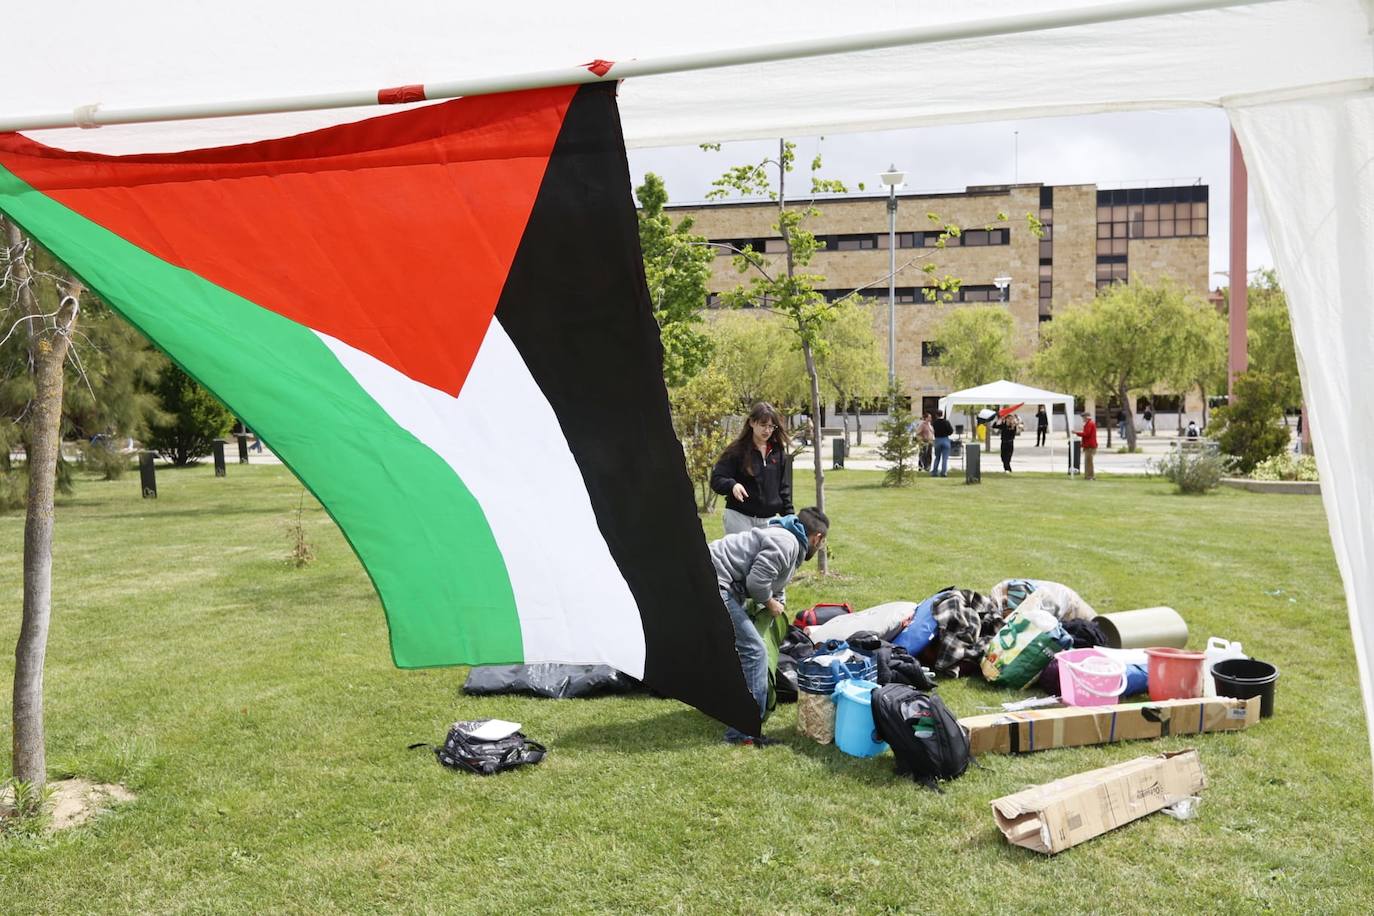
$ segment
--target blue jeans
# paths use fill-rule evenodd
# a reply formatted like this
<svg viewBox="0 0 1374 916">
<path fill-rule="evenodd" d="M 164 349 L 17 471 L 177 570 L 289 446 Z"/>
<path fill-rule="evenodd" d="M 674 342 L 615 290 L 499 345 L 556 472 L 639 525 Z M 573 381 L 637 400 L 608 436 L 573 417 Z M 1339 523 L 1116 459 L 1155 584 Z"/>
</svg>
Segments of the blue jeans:
<svg viewBox="0 0 1374 916">
<path fill-rule="evenodd" d="M 766 646 L 742 602 L 727 588 L 720 588 L 720 594 L 734 624 L 736 650 L 740 660 L 746 684 L 751 694 L 758 703 L 761 719 L 766 713 L 768 689 L 768 663 Z M 730 726 L 726 731 L 726 739 L 737 739 L 748 736 Z"/>
<path fill-rule="evenodd" d="M 934 456 L 930 472 L 930 476 L 947 476 L 949 457 L 952 445 L 950 438 L 946 437 L 937 437 L 934 442 Z"/>
</svg>

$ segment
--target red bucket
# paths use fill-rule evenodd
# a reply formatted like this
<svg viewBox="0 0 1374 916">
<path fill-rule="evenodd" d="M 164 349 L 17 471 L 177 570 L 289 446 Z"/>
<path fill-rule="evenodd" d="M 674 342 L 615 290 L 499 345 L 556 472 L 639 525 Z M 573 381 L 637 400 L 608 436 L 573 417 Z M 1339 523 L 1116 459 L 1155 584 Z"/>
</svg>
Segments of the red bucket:
<svg viewBox="0 0 1374 916">
<path fill-rule="evenodd" d="M 1166 647 L 1157 647 L 1145 649 L 1148 659 L 1148 689 L 1151 700 L 1184 699 L 1202 697 L 1204 687 L 1204 653 Z"/>
</svg>

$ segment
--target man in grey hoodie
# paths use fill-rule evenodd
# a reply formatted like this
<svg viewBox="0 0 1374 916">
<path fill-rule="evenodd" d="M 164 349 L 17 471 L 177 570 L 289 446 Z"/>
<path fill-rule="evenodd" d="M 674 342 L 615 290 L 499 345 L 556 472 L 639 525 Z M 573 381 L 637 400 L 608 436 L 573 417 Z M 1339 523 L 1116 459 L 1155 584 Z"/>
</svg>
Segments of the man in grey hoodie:
<svg viewBox="0 0 1374 916">
<path fill-rule="evenodd" d="M 716 572 L 721 596 L 734 624 L 736 646 L 748 688 L 759 704 L 761 719 L 766 713 L 768 686 L 768 663 L 766 646 L 745 605 L 750 597 L 776 617 L 785 613 L 785 588 L 801 564 L 820 549 L 828 535 L 829 519 L 818 509 L 810 506 L 795 514 L 771 520 L 766 527 L 754 528 L 728 535 L 710 544 L 709 549 Z M 724 738 L 728 743 L 765 745 L 773 742 L 761 735 L 750 736 L 728 727 Z"/>
</svg>

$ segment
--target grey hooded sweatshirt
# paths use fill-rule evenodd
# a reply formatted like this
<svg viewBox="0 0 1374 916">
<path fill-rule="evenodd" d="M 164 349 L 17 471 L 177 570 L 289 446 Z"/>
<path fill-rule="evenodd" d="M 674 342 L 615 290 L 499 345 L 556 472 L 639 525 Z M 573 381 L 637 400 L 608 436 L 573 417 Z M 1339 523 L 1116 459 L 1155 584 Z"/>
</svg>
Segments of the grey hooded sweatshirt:
<svg viewBox="0 0 1374 916">
<path fill-rule="evenodd" d="M 752 598 L 762 605 L 771 597 L 785 602 L 785 588 L 805 558 L 800 540 L 788 529 L 777 524 L 728 535 L 710 544 L 709 549 L 721 588 L 729 588 L 739 599 Z"/>
</svg>

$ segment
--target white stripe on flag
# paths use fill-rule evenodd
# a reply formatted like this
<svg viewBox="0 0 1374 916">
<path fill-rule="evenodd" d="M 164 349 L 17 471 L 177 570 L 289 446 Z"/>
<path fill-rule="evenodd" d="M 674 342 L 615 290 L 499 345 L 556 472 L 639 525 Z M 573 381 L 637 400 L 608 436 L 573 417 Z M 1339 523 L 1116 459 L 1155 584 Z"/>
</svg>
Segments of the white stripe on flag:
<svg viewBox="0 0 1374 916">
<path fill-rule="evenodd" d="M 332 337 L 316 332 L 358 382 L 401 427 L 409 431 L 450 465 L 481 505 L 504 559 L 517 604 L 526 661 L 609 665 L 638 679 L 643 677 L 645 653 L 643 630 L 638 609 L 601 533 L 583 480 L 553 410 L 499 323 L 494 318 L 458 398 L 413 380 L 383 362 Z"/>
</svg>

